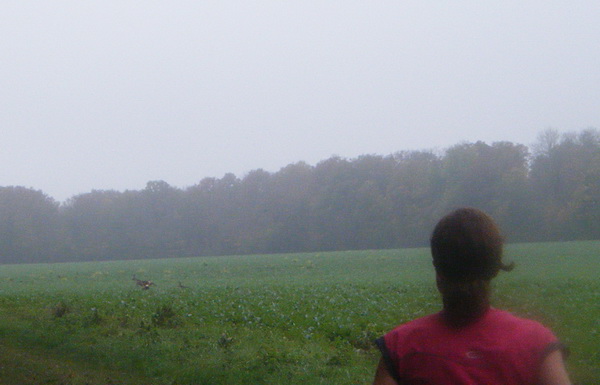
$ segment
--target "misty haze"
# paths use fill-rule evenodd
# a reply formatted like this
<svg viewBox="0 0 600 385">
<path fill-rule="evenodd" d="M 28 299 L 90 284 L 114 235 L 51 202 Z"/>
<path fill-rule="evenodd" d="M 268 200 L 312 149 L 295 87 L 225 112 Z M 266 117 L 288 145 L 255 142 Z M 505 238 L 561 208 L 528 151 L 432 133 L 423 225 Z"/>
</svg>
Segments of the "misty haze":
<svg viewBox="0 0 600 385">
<path fill-rule="evenodd" d="M 433 228 L 444 215 L 459 207 L 476 207 L 497 221 L 505 241 L 504 259 L 517 267 L 494 280 L 491 305 L 547 326 L 572 351 L 565 364 L 574 384 L 593 385 L 600 377 L 598 352 L 600 216 L 600 2 L 477 3 L 467 2 L 196 2 L 64 1 L 44 3 L 13 2 L 0 5 L 0 107 L 0 385 L 68 385 L 329 384 L 371 384 L 383 353 L 373 342 L 403 323 L 447 310 L 440 276 L 429 249 Z"/>
</svg>

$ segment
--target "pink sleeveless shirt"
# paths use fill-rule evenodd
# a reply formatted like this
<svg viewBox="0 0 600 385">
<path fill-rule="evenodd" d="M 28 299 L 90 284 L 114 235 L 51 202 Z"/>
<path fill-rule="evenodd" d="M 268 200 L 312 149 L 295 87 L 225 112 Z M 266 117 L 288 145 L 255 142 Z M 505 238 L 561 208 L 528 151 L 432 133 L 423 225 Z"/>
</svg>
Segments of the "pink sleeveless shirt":
<svg viewBox="0 0 600 385">
<path fill-rule="evenodd" d="M 485 315 L 474 323 L 462 328 L 454 328 L 446 325 L 442 320 L 441 313 L 430 315 L 399 326 L 377 341 L 391 374 L 400 384 L 461 385 L 531 385 L 536 383 L 541 363 L 546 354 L 561 346 L 552 332 L 537 322 L 517 317 L 507 312 L 491 308 Z"/>
</svg>

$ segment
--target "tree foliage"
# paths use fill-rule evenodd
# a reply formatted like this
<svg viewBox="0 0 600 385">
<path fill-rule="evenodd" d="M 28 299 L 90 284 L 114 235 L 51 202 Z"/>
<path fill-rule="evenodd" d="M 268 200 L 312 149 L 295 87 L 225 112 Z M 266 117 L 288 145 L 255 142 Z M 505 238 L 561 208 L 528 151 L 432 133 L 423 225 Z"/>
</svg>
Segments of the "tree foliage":
<svg viewBox="0 0 600 385">
<path fill-rule="evenodd" d="M 437 219 L 447 211 L 460 206 L 475 206 L 487 211 L 498 220 L 510 241 L 600 239 L 600 132 L 593 128 L 574 133 L 561 134 L 554 130 L 543 131 L 530 151 L 527 146 L 507 142 L 487 143 L 460 143 L 441 153 L 429 151 L 404 151 L 385 156 L 366 155 L 351 159 L 334 156 L 312 166 L 302 162 L 291 164 L 273 173 L 255 169 L 241 178 L 229 173 L 220 178 L 206 178 L 186 189 L 175 188 L 163 181 L 150 181 L 143 190 L 122 192 L 97 190 L 75 196 L 60 205 L 41 191 L 20 187 L 0 187 L 0 261 L 4 263 L 69 260 L 127 259 L 189 256 L 407 247 L 427 245 L 430 230 Z"/>
</svg>

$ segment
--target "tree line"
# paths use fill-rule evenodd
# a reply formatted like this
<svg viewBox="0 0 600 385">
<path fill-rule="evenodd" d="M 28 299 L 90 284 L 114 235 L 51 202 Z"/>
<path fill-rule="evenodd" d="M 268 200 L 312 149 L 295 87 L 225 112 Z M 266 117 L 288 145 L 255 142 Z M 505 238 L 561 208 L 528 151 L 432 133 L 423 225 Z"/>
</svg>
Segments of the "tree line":
<svg viewBox="0 0 600 385">
<path fill-rule="evenodd" d="M 474 206 L 487 211 L 500 223 L 509 242 L 600 239 L 600 132 L 594 128 L 563 134 L 555 130 L 544 130 L 533 147 L 503 141 L 489 144 L 483 142 L 459 143 L 442 152 L 428 151 L 403 151 L 388 155 L 365 155 L 352 159 L 334 156 L 313 166 L 300 162 L 289 165 L 273 173 L 257 169 L 240 178 L 228 173 L 221 178 L 206 178 L 186 189 L 176 188 L 163 181 L 150 181 L 143 190 L 127 191 L 97 190 L 74 196 L 61 205 L 41 191 L 22 187 L 0 187 L 0 262 L 5 263 L 132 259 L 195 256 L 413 247 L 426 245 L 431 229 L 440 216 L 458 206 Z"/>
</svg>

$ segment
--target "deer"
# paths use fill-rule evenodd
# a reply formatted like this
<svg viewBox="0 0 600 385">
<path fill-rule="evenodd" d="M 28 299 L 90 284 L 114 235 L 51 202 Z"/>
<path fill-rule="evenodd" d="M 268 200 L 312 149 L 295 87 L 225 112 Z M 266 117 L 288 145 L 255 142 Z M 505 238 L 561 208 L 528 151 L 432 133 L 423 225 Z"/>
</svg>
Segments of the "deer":
<svg viewBox="0 0 600 385">
<path fill-rule="evenodd" d="M 136 284 L 142 288 L 142 290 L 148 290 L 151 286 L 155 285 L 152 281 L 146 280 L 140 280 L 135 277 L 135 274 L 132 278 L 132 280 L 136 281 Z"/>
</svg>

